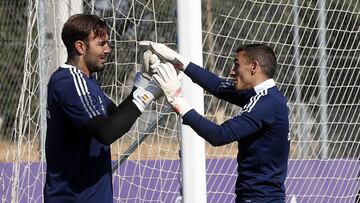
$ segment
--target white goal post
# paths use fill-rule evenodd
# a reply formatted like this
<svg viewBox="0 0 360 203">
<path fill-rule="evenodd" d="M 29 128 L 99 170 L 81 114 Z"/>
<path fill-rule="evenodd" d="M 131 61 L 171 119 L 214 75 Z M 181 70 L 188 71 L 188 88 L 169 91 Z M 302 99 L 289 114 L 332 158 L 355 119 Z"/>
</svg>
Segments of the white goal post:
<svg viewBox="0 0 360 203">
<path fill-rule="evenodd" d="M 46 163 L 44 159 L 42 142 L 46 128 L 44 116 L 46 85 L 49 74 L 65 60 L 64 49 L 60 37 L 63 22 L 72 14 L 80 12 L 100 15 L 110 27 L 112 52 L 108 59 L 107 68 L 98 75 L 102 88 L 117 104 L 124 100 L 131 90 L 133 77 L 140 68 L 142 56 L 137 43 L 142 40 L 150 40 L 166 44 L 223 78 L 228 78 L 237 46 L 248 43 L 266 43 L 275 50 L 279 65 L 275 77 L 276 85 L 289 99 L 291 148 L 286 184 L 286 201 L 291 203 L 310 202 L 354 202 L 360 198 L 360 70 L 360 0 L 321 0 L 317 1 L 303 0 L 288 1 L 284 0 L 208 0 L 198 1 L 170 0 L 62 0 L 56 1 L 34 0 L 2 0 L 0 4 L 0 65 L 0 104 L 0 202 L 43 202 L 42 189 L 45 179 Z M 182 127 L 180 118 L 170 110 L 166 100 L 162 98 L 152 104 L 138 120 L 129 132 L 112 145 L 114 202 L 233 202 L 237 167 L 236 160 L 237 147 L 236 143 L 220 147 L 213 147 Z M 197 110 L 210 120 L 219 124 L 238 113 L 240 108 L 218 99 L 192 86 L 185 89 L 196 89 Z M 196 151 L 181 147 L 187 142 L 192 143 Z M 184 163 L 193 153 L 192 159 L 198 161 Z M 192 189 L 189 184 L 199 184 Z M 195 52 L 196 57 L 189 54 Z"/>
<path fill-rule="evenodd" d="M 188 126 L 183 125 L 181 128 L 181 155 L 182 175 L 183 183 L 182 190 L 183 202 L 191 202 L 206 203 L 206 183 L 205 150 L 205 141 L 200 137 Z M 177 17 L 178 41 L 179 39 L 178 49 L 179 53 L 186 57 L 193 62 L 201 66 L 203 61 L 202 52 L 201 6 L 201 0 L 177 0 Z M 196 111 L 203 115 L 204 111 L 204 105 L 203 90 L 196 84 L 192 83 L 190 79 L 185 76 L 182 81 L 183 96 Z"/>
</svg>

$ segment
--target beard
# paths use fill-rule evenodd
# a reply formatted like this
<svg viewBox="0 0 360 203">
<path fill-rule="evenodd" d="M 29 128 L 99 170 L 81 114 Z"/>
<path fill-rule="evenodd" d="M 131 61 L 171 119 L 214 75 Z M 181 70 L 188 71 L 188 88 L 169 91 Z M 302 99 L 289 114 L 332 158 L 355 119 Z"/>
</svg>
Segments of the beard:
<svg viewBox="0 0 360 203">
<path fill-rule="evenodd" d="M 104 63 L 98 58 L 96 57 L 90 57 L 88 58 L 86 59 L 88 60 L 85 60 L 86 65 L 90 72 L 91 73 L 98 72 L 102 71 L 105 67 Z"/>
<path fill-rule="evenodd" d="M 91 64 L 93 63 L 89 64 L 86 66 L 90 69 L 89 70 L 91 73 L 98 72 L 102 71 L 105 67 L 105 65 L 103 64 Z"/>
</svg>

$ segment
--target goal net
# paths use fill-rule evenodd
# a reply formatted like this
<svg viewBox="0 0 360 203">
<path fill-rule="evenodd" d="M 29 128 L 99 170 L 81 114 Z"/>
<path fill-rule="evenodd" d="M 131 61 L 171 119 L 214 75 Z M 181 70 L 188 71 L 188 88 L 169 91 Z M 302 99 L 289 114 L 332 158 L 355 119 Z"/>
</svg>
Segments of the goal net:
<svg viewBox="0 0 360 203">
<path fill-rule="evenodd" d="M 360 190 L 360 70 L 360 0 L 341 1 L 335 0 L 310 1 L 262 0 L 209 0 L 202 2 L 202 27 L 204 67 L 224 78 L 228 78 L 237 46 L 248 43 L 266 43 L 275 50 L 279 65 L 275 80 L 279 88 L 289 98 L 291 147 L 286 184 L 287 202 L 355 202 Z M 0 92 L 0 202 L 43 202 L 42 190 L 45 180 L 46 163 L 44 159 L 43 141 L 46 130 L 45 108 L 47 80 L 52 71 L 62 62 L 64 46 L 59 38 L 62 25 L 58 18 L 65 19 L 77 10 L 73 7 L 76 1 L 62 0 L 45 3 L 40 0 L 1 0 L 0 5 L 0 35 L 1 39 L 0 60 Z M 114 202 L 181 202 L 182 180 L 180 149 L 181 138 L 180 133 L 181 119 L 171 111 L 165 100 L 162 98 L 153 103 L 126 134 L 112 145 Z M 137 43 L 142 40 L 150 40 L 166 44 L 177 50 L 177 9 L 175 0 L 162 1 L 154 0 L 82 0 L 81 12 L 96 14 L 105 19 L 111 29 L 110 39 L 112 50 L 105 70 L 97 75 L 104 91 L 118 104 L 126 98 L 132 88 L 134 74 L 141 68 L 142 54 Z M 237 143 L 219 147 L 213 147 L 206 143 L 207 202 L 233 202 L 235 198 L 234 191 L 237 165 L 236 161 Z M 204 99 L 204 110 L 206 118 L 218 124 L 239 113 L 241 108 L 220 100 L 205 92 Z"/>
</svg>

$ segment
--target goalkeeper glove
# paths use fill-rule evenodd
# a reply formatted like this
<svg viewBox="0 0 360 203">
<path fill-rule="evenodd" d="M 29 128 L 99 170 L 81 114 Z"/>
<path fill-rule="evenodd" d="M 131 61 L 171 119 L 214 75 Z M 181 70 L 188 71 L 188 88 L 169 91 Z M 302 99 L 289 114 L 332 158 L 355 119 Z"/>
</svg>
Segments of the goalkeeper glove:
<svg viewBox="0 0 360 203">
<path fill-rule="evenodd" d="M 155 99 L 157 99 L 161 97 L 162 96 L 162 92 L 156 82 L 149 76 L 156 72 L 157 68 L 160 64 L 160 61 L 158 57 L 149 50 L 147 50 L 143 55 L 143 67 L 141 71 L 136 73 L 134 80 L 134 86 L 138 88 L 142 88 L 150 92 L 151 92 Z"/>
<path fill-rule="evenodd" d="M 143 72 L 148 73 L 146 74 L 151 75 L 155 73 L 156 73 L 156 69 L 158 65 L 159 67 L 160 61 L 157 55 L 153 54 L 150 50 L 148 50 L 144 52 L 143 57 Z"/>
<path fill-rule="evenodd" d="M 142 81 L 133 82 L 138 85 L 140 84 L 143 85 L 145 84 L 145 86 L 138 86 L 134 85 L 138 88 L 133 92 L 133 101 L 138 108 L 141 112 L 144 112 L 146 108 L 152 101 L 157 99 L 161 97 L 162 95 L 162 91 L 160 87 L 157 84 L 153 78 L 149 82 L 148 80 L 143 78 L 141 73 L 138 73 L 135 78 L 135 80 L 140 80 Z M 144 79 L 145 80 L 147 81 L 145 83 Z"/>
<path fill-rule="evenodd" d="M 172 65 L 172 64 L 168 63 L 164 64 L 162 62 L 158 68 L 158 72 L 155 74 L 153 76 L 156 81 L 160 86 L 164 93 L 168 101 L 174 110 L 174 111 L 178 113 L 182 116 L 186 114 L 187 112 L 191 110 L 191 108 L 186 100 L 182 97 L 181 90 L 181 85 L 180 80 L 181 78 L 177 75 L 176 71 Z"/>
<path fill-rule="evenodd" d="M 157 56 L 153 54 L 150 50 L 149 50 L 144 53 L 143 58 L 144 59 L 143 64 L 143 69 L 141 72 L 137 72 L 134 79 L 134 85 L 137 89 L 134 91 L 133 96 L 133 101 L 141 112 L 145 111 L 146 107 L 154 100 L 159 98 L 162 96 L 162 92 L 160 88 L 154 80 L 155 79 L 150 79 L 149 73 L 152 74 L 154 69 L 155 71 L 157 67 L 160 63 L 160 61 Z"/>
<path fill-rule="evenodd" d="M 160 61 L 156 55 L 154 54 L 149 50 L 148 50 L 144 52 L 143 57 L 143 64 L 142 69 L 138 72 L 136 74 L 134 80 L 134 86 L 138 88 L 140 87 L 145 88 L 149 82 L 151 78 L 151 75 L 156 72 L 157 65 L 158 67 L 160 63 Z"/>
<path fill-rule="evenodd" d="M 138 87 L 133 93 L 133 101 L 140 111 L 140 112 L 144 112 L 147 106 L 155 99 L 154 95 L 150 92 L 141 87 Z"/>
<path fill-rule="evenodd" d="M 190 62 L 188 59 L 183 56 L 179 54 L 175 51 L 163 44 L 149 41 L 141 41 L 139 44 L 140 47 L 142 47 L 142 49 L 146 49 L 150 50 L 155 54 L 157 55 L 165 61 L 172 63 L 177 69 L 184 71 Z"/>
<path fill-rule="evenodd" d="M 147 75 L 143 74 L 143 72 L 137 72 L 134 78 L 134 82 L 133 80 L 134 86 L 137 88 L 141 88 L 139 87 L 145 88 L 149 82 L 150 79 L 149 78 Z"/>
</svg>

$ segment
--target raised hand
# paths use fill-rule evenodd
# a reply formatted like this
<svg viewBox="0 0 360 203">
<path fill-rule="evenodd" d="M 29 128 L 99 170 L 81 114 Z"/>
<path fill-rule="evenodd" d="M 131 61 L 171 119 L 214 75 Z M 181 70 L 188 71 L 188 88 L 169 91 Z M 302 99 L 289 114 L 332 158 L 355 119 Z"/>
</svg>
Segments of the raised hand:
<svg viewBox="0 0 360 203">
<path fill-rule="evenodd" d="M 179 54 L 175 51 L 163 44 L 149 41 L 141 41 L 139 44 L 140 48 L 146 50 L 150 50 L 155 54 L 165 61 L 169 62 L 175 66 L 175 68 L 180 69 L 178 70 L 184 71 L 190 62 L 187 58 Z"/>
<path fill-rule="evenodd" d="M 133 92 L 133 101 L 141 112 L 145 111 L 146 107 L 154 100 L 159 99 L 162 95 L 162 91 L 158 85 L 155 80 L 150 76 L 157 72 L 157 68 L 160 64 L 160 61 L 158 57 L 149 50 L 146 50 L 143 55 L 143 66 L 142 70 L 136 73 L 134 80 L 134 85 L 137 89 Z"/>
<path fill-rule="evenodd" d="M 134 86 L 138 87 L 137 88 L 133 93 L 133 101 L 141 112 L 143 112 L 152 101 L 157 99 L 161 97 L 163 94 L 162 90 L 154 79 L 148 80 L 141 76 L 143 75 L 138 73 L 135 78 L 134 82 Z M 141 87 L 140 85 L 139 83 L 141 83 Z"/>
<path fill-rule="evenodd" d="M 180 113 L 178 114 L 184 115 L 191 109 L 187 101 L 182 97 L 181 91 L 181 77 L 178 76 L 174 67 L 169 63 L 161 63 L 158 67 L 157 69 L 157 73 L 153 75 L 153 76 L 156 81 L 160 86 L 164 93 L 168 101 L 173 108 L 175 112 Z"/>
<path fill-rule="evenodd" d="M 160 66 L 160 61 L 157 55 L 153 54 L 151 50 L 148 50 L 144 52 L 143 57 L 143 72 L 146 73 L 151 76 L 152 74 L 156 73 L 157 70 L 156 69 L 159 64 Z"/>
</svg>

